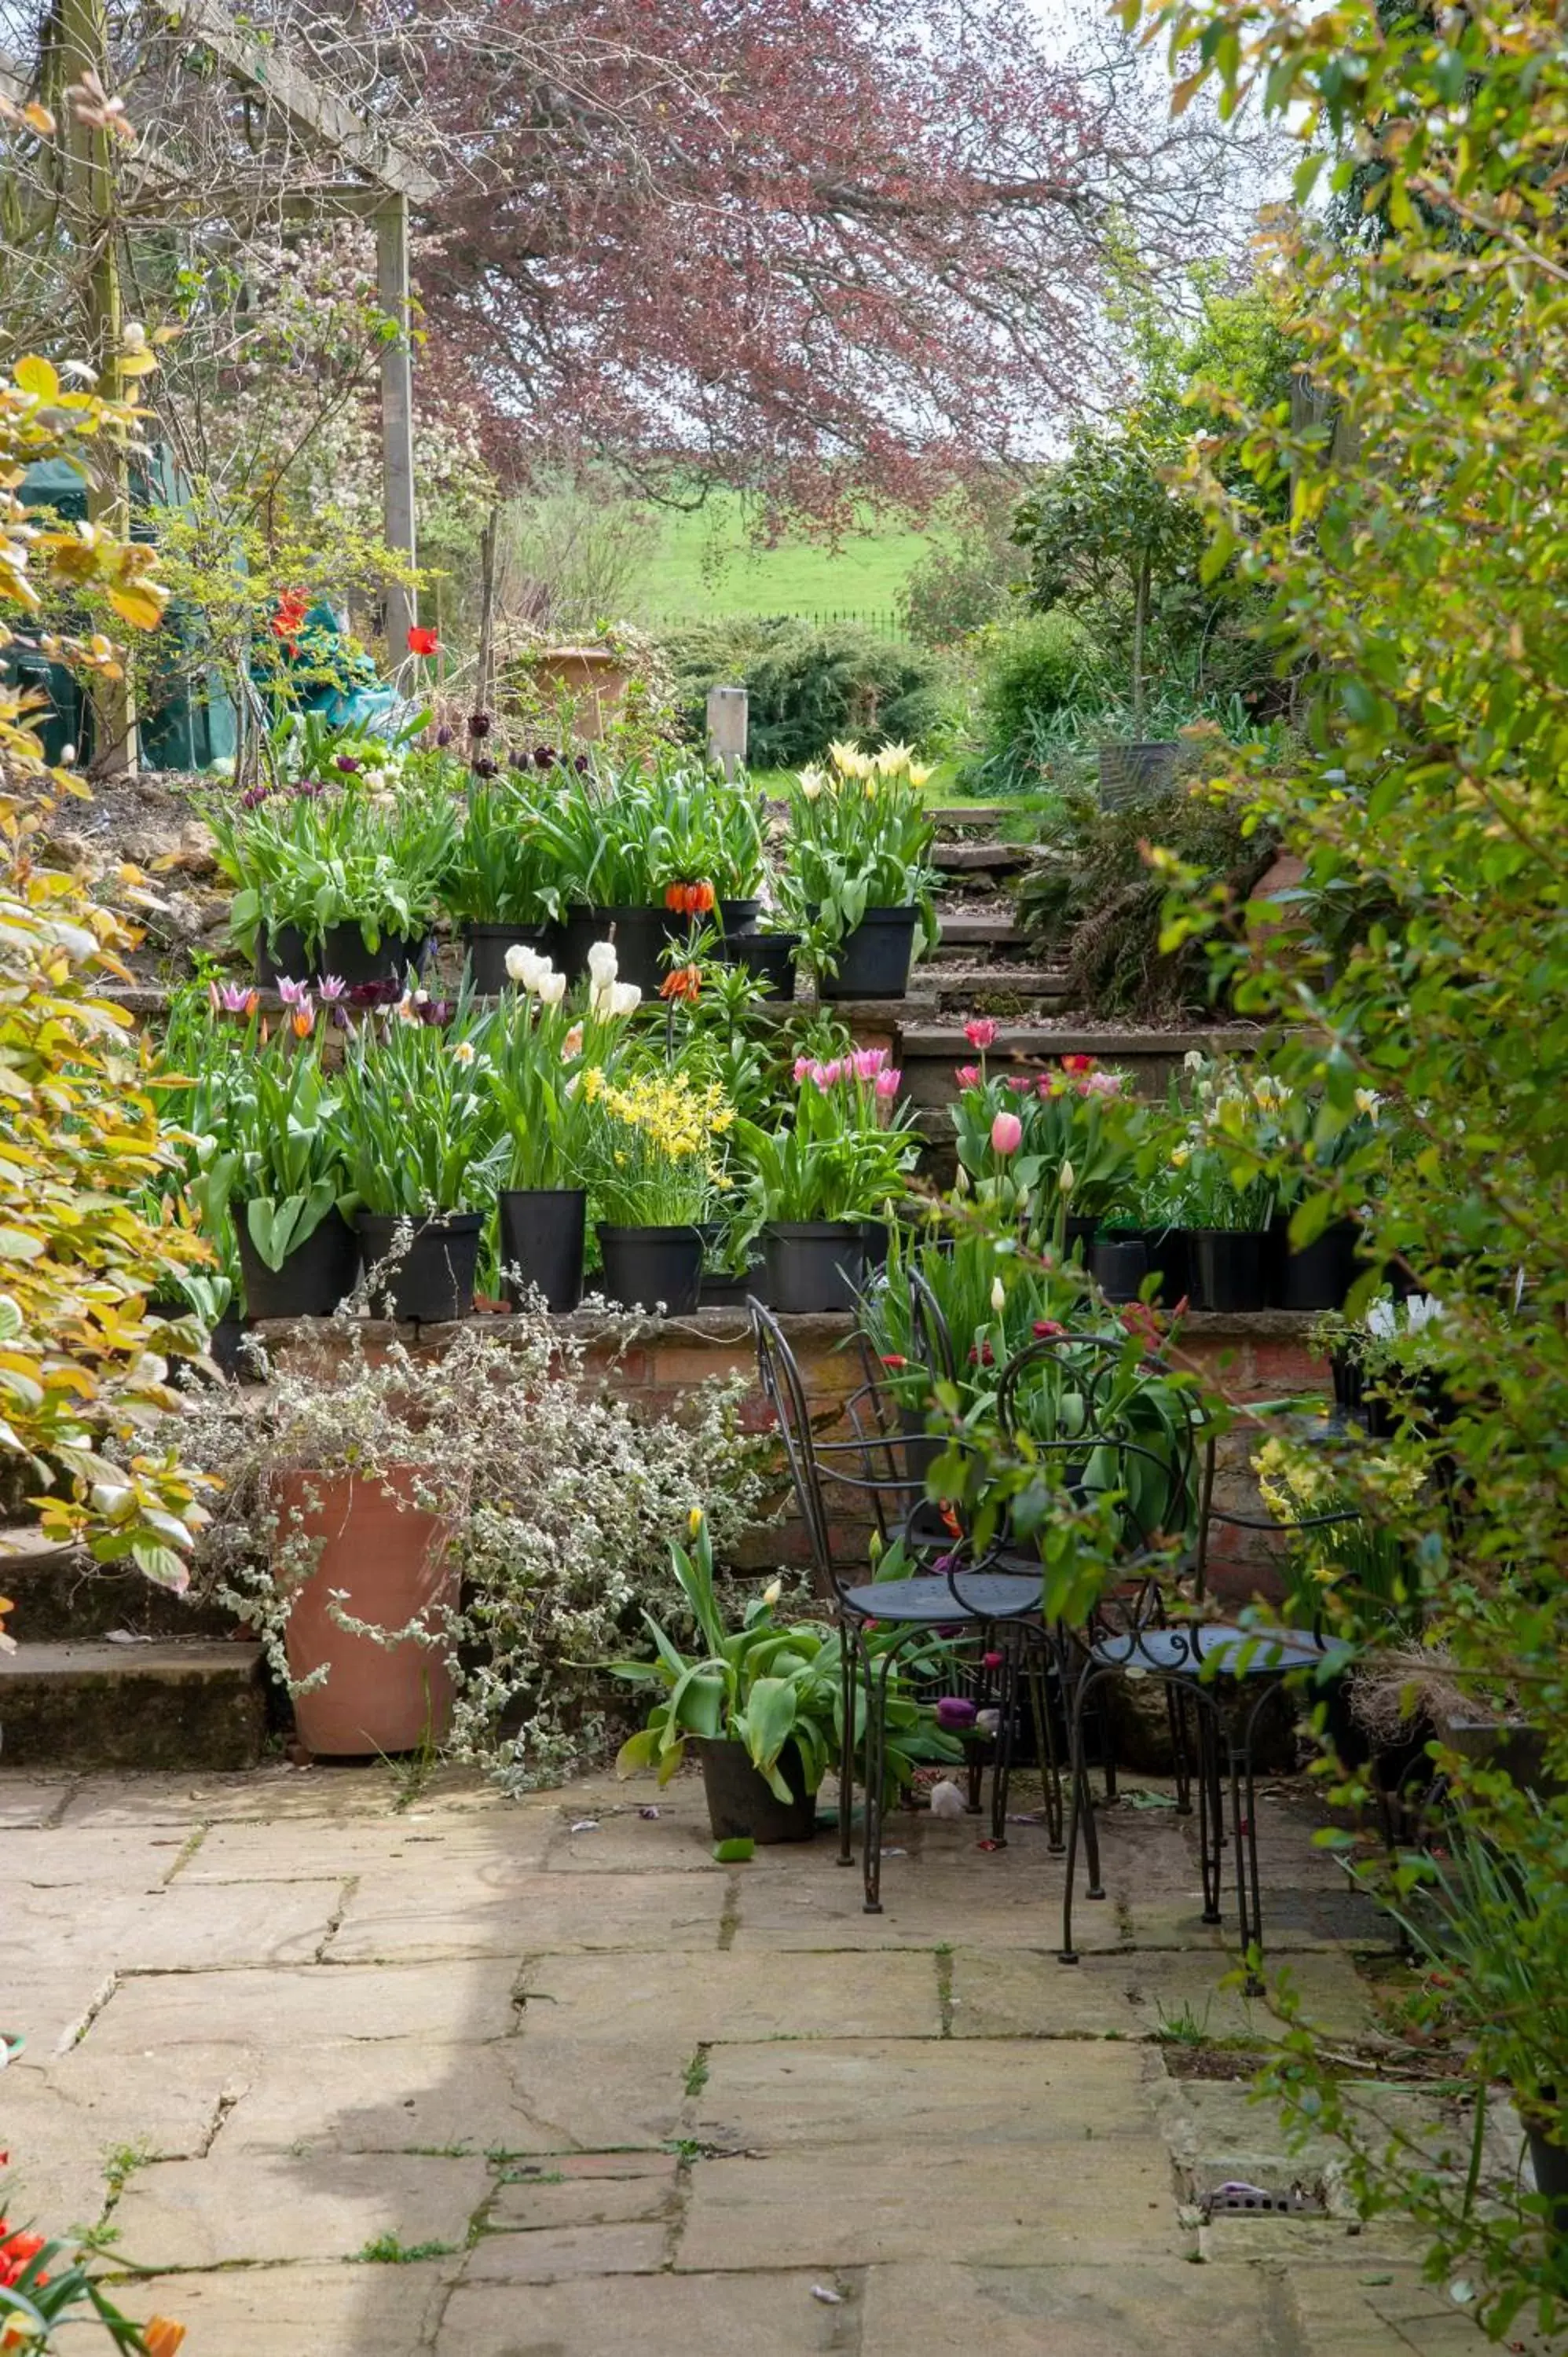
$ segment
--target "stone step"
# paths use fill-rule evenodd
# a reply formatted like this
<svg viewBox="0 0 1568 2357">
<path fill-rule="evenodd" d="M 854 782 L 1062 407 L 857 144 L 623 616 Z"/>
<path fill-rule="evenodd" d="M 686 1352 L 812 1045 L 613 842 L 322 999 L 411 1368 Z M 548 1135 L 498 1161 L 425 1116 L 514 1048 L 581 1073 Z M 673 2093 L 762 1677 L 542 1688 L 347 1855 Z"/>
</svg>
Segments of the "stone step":
<svg viewBox="0 0 1568 2357">
<path fill-rule="evenodd" d="M 932 863 L 940 871 L 950 875 L 1001 874 L 1015 872 L 1030 865 L 1032 854 L 1026 846 L 996 841 L 938 839 L 933 847 Z"/>
<path fill-rule="evenodd" d="M 983 804 L 932 807 L 929 813 L 929 820 L 940 836 L 966 834 L 995 834 L 1005 814 L 1005 805 Z"/>
<path fill-rule="evenodd" d="M 20 1642 L 15 1652 L 0 1653 L 0 1742 L 5 1767 L 98 1771 L 122 1769 L 229 1771 L 253 1767 L 262 1756 L 266 1720 L 262 1648 L 257 1643 L 176 1637 L 124 1645 L 106 1641 Z"/>
<path fill-rule="evenodd" d="M 1022 947 L 1026 945 L 1029 937 L 1009 910 L 986 909 L 972 911 L 958 908 L 939 910 L 940 933 L 939 954 Z"/>
<path fill-rule="evenodd" d="M 5 1620 L 6 1632 L 20 1641 L 61 1641 L 106 1637 L 112 1630 L 152 1637 L 226 1636 L 234 1616 L 211 1606 L 194 1606 L 182 1597 L 146 1579 L 134 1565 L 106 1566 L 95 1563 L 83 1548 L 50 1542 L 34 1526 L 0 1527 L 0 1592 L 11 1599 L 15 1609 Z"/>
<path fill-rule="evenodd" d="M 1163 1095 L 1169 1077 L 1189 1051 L 1245 1056 L 1254 1051 L 1262 1033 L 1246 1025 L 1180 1030 L 1115 1029 L 1062 1022 L 1002 1022 L 985 1060 L 992 1072 L 1012 1065 L 1040 1071 L 1067 1055 L 1087 1055 L 1127 1071 L 1139 1095 Z M 919 1020 L 913 1008 L 899 1028 L 897 1044 L 906 1092 L 917 1105 L 944 1106 L 959 1094 L 955 1068 L 976 1060 L 961 1027 L 931 1025 Z"/>
<path fill-rule="evenodd" d="M 939 963 L 926 972 L 923 996 L 933 1000 L 940 1013 L 1020 1017 L 1040 1004 L 1067 1002 L 1070 989 L 1065 974 L 1035 966 L 1001 963 Z"/>
</svg>

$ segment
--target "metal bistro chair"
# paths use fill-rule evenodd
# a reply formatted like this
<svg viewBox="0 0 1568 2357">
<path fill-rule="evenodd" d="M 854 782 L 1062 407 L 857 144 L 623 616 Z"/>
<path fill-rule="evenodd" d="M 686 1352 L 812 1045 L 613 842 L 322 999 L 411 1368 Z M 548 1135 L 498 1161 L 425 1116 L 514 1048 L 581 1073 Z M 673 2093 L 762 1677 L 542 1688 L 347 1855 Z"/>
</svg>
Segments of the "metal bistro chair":
<svg viewBox="0 0 1568 2357">
<path fill-rule="evenodd" d="M 1072 1910 L 1079 1836 L 1083 1832 L 1090 1900 L 1105 1898 L 1084 1743 L 1084 1717 L 1097 1690 L 1117 1677 L 1148 1677 L 1165 1687 L 1176 1773 L 1178 1813 L 1191 1813 L 1188 1727 L 1195 1731 L 1204 1923 L 1219 1924 L 1225 1790 L 1229 1786 L 1236 1868 L 1239 1937 L 1243 1953 L 1262 1946 L 1262 1915 L 1256 1829 L 1254 1753 L 1259 1725 L 1292 1674 L 1321 1664 L 1329 1648 L 1317 1631 L 1262 1631 L 1197 1616 L 1205 1598 L 1211 1536 L 1216 1526 L 1279 1533 L 1275 1521 L 1230 1513 L 1213 1505 L 1217 1437 L 1201 1415 L 1172 1462 L 1162 1458 L 1112 1415 L 1100 1429 L 1043 1445 L 1087 1458 L 1098 1448 L 1127 1523 L 1125 1577 L 1097 1607 L 1084 1631 L 1061 1634 L 1078 1658 L 1069 1720 L 1069 1816 L 1060 1961 L 1073 1964 Z M 1030 1363 L 1084 1342 L 1069 1335 L 1031 1344 L 1004 1372 L 1001 1409 L 1004 1425 L 1018 1415 L 1017 1392 Z M 1165 1491 L 1160 1530 L 1147 1525 L 1133 1503 L 1140 1465 L 1158 1469 Z M 1166 1608 L 1165 1583 L 1189 1582 L 1192 1611 L 1173 1616 Z M 1297 1530 L 1355 1520 L 1355 1514 L 1338 1512 L 1304 1519 Z M 1192 1543 L 1173 1552 L 1167 1535 L 1191 1516 Z M 1240 1691 L 1228 1711 L 1215 1682 L 1223 1675 Z"/>
<path fill-rule="evenodd" d="M 841 1635 L 843 1737 L 840 1767 L 840 1865 L 851 1865 L 857 1689 L 865 1691 L 865 1791 L 862 1857 L 865 1911 L 880 1913 L 880 1860 L 885 1801 L 886 1691 L 894 1668 L 916 1641 L 940 1631 L 967 1631 L 978 1640 L 993 1629 L 1040 1618 L 1040 1576 L 1002 1572 L 965 1560 L 963 1544 L 942 1531 L 940 1543 L 914 1527 L 926 1497 L 923 1480 L 894 1477 L 885 1466 L 868 1462 L 865 1435 L 841 1441 L 818 1441 L 799 1370 L 776 1317 L 754 1298 L 748 1304 L 764 1395 L 775 1411 L 816 1571 L 833 1600 Z M 911 1553 L 932 1566 L 908 1577 L 849 1581 L 835 1563 L 824 1482 L 875 1502 L 879 1493 L 902 1492 L 911 1501 L 905 1526 Z M 1004 1818 L 1007 1743 L 1000 1744 L 993 1809 Z M 868 1634 L 886 1624 L 896 1632 L 889 1643 L 874 1652 Z M 999 1728 L 1008 1729 L 1016 1695 L 1005 1693 Z M 879 1451 L 893 1445 L 879 1437 L 871 1445 Z"/>
<path fill-rule="evenodd" d="M 972 1666 L 962 1681 L 979 1709 L 995 1708 L 998 1731 L 993 1754 L 992 1841 L 1006 1846 L 1007 1808 L 1022 1683 L 1027 1694 L 1042 1784 L 1048 1851 L 1057 1856 L 1065 1850 L 1065 1820 L 1050 1685 L 1059 1668 L 1049 1632 L 1039 1620 L 1014 1620 L 996 1628 L 1001 1667 Z M 929 1467 L 948 1444 L 909 1414 L 886 1363 L 877 1359 L 863 1325 L 856 1331 L 865 1382 L 845 1405 L 848 1421 L 865 1445 L 865 1469 L 887 1467 L 895 1511 L 886 1512 L 879 1487 L 871 1492 L 879 1537 L 886 1548 L 897 1535 L 907 1552 L 949 1552 L 956 1537 L 939 1508 L 920 1494 Z M 935 1292 L 918 1268 L 904 1272 L 910 1299 L 911 1362 L 934 1384 L 956 1383 L 959 1362 L 949 1324 Z M 988 1550 L 988 1564 L 995 1570 L 1036 1579 L 1036 1557 L 1002 1545 Z M 972 1745 L 966 1770 L 968 1813 L 979 1816 L 986 1760 L 978 1744 Z"/>
</svg>

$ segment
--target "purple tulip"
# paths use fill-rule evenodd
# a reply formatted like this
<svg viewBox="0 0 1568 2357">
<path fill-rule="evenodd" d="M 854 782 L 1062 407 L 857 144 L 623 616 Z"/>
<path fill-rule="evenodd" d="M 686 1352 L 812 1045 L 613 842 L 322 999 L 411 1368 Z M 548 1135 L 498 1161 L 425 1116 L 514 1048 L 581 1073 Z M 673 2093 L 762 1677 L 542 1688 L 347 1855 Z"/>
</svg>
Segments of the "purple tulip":
<svg viewBox="0 0 1568 2357">
<path fill-rule="evenodd" d="M 489 735 L 492 726 L 490 716 L 482 712 L 477 712 L 468 716 L 467 726 L 469 736 L 477 739 L 482 739 Z"/>
<path fill-rule="evenodd" d="M 394 1004 L 402 995 L 399 984 L 392 979 L 372 981 L 351 985 L 347 992 L 347 1004 L 357 1010 L 372 1010 Z"/>
<path fill-rule="evenodd" d="M 453 731 L 449 726 L 444 725 L 436 729 L 435 740 L 437 747 L 445 748 L 450 745 L 453 739 Z"/>
<path fill-rule="evenodd" d="M 532 759 L 536 767 L 542 770 L 546 770 L 553 765 L 558 758 L 554 748 L 547 746 L 539 746 L 534 748 Z"/>
<path fill-rule="evenodd" d="M 334 766 L 341 773 L 347 775 L 357 774 L 360 768 L 360 763 L 356 758 L 344 755 L 335 757 Z"/>
<path fill-rule="evenodd" d="M 977 1706 L 968 1698 L 961 1696 L 945 1696 L 939 1699 L 935 1706 L 938 1727 L 946 1733 L 960 1733 L 973 1727 L 977 1716 Z"/>
</svg>

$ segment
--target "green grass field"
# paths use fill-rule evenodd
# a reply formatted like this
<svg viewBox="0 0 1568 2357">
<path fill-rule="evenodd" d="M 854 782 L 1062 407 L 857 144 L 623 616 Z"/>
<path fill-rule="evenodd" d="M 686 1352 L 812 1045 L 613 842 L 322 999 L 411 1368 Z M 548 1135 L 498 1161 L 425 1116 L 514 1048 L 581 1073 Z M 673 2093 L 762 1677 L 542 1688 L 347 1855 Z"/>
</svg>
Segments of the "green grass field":
<svg viewBox="0 0 1568 2357">
<path fill-rule="evenodd" d="M 859 614 L 892 617 L 904 579 L 932 544 L 926 533 L 908 530 L 870 531 L 846 538 L 837 549 L 795 537 L 770 548 L 756 549 L 748 541 L 741 501 L 734 492 L 718 492 L 698 511 L 661 513 L 659 554 L 639 580 L 634 601 L 639 619 L 662 625 L 738 613 Z"/>
</svg>

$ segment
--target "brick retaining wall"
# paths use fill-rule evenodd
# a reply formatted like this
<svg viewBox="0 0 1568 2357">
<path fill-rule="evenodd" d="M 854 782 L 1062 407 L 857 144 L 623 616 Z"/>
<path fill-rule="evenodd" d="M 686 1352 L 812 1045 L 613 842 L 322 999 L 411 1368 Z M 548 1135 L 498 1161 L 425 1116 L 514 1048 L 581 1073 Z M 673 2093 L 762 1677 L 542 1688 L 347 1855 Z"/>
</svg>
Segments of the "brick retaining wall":
<svg viewBox="0 0 1568 2357">
<path fill-rule="evenodd" d="M 701 1310 L 687 1318 L 607 1329 L 603 1320 L 585 1311 L 560 1321 L 562 1329 L 585 1342 L 588 1365 L 603 1373 L 614 1392 L 650 1415 L 675 1414 L 693 1389 L 707 1378 L 741 1371 L 752 1383 L 744 1415 L 750 1429 L 771 1430 L 771 1419 L 757 1386 L 753 1347 L 744 1310 L 725 1308 Z M 1183 1321 L 1179 1342 L 1181 1358 L 1233 1406 L 1292 1397 L 1328 1398 L 1327 1368 L 1306 1349 L 1313 1315 L 1276 1310 L 1245 1316 L 1195 1312 Z M 780 1320 L 801 1372 L 820 1438 L 849 1437 L 846 1402 L 864 1379 L 847 1315 L 822 1315 Z M 810 1561 L 805 1532 L 788 1493 L 780 1492 L 784 1521 L 753 1532 L 737 1555 L 736 1568 L 760 1570 Z M 1217 1593 L 1245 1598 L 1261 1584 L 1267 1589 L 1267 1538 L 1242 1535 L 1216 1549 L 1213 1585 Z M 1248 1462 L 1257 1432 L 1244 1425 L 1225 1437 L 1216 1503 L 1241 1512 L 1262 1512 Z M 842 1491 L 830 1502 L 835 1516 L 835 1553 L 847 1565 L 865 1561 L 872 1521 L 859 1501 Z M 279 1359 L 305 1346 L 317 1348 L 332 1330 L 319 1321 L 262 1325 L 257 1333 Z M 397 1327 L 384 1321 L 365 1321 L 364 1340 L 372 1348 L 397 1336 L 418 1350 L 439 1353 L 456 1329 Z M 496 1316 L 486 1326 L 503 1340 L 514 1321 Z"/>
</svg>

